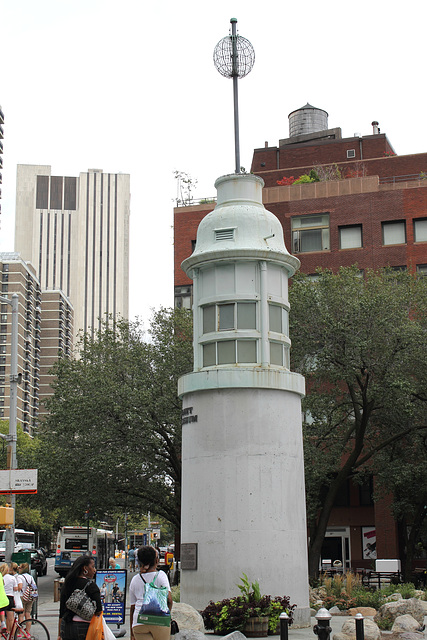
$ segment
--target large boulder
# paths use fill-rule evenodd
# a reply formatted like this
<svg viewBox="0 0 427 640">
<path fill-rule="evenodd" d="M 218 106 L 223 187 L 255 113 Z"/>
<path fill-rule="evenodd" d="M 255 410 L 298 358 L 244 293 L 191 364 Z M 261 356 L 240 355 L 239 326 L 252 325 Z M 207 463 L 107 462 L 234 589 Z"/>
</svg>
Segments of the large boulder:
<svg viewBox="0 0 427 640">
<path fill-rule="evenodd" d="M 362 614 L 364 618 L 369 617 L 373 617 L 377 613 L 376 609 L 375 609 L 371 607 L 356 607 L 348 609 L 348 614 L 352 616 L 354 616 L 358 613 Z"/>
<path fill-rule="evenodd" d="M 340 633 L 334 635 L 332 640 L 356 640 L 356 631 L 355 622 L 354 618 L 350 618 L 344 622 Z M 369 619 L 364 619 L 364 636 L 365 640 L 380 640 L 381 636 L 381 632 L 376 623 Z"/>
<path fill-rule="evenodd" d="M 206 640 L 205 634 L 200 631 L 193 630 L 189 629 L 183 629 L 173 636 L 174 640 Z"/>
<path fill-rule="evenodd" d="M 396 617 L 393 626 L 391 630 L 393 632 L 401 633 L 408 632 L 412 633 L 420 630 L 420 625 L 417 620 L 410 615 L 406 614 L 402 615 Z"/>
<path fill-rule="evenodd" d="M 199 612 L 191 606 L 187 604 L 179 602 L 180 603 L 174 603 L 171 614 L 173 620 L 177 622 L 180 632 L 183 630 L 192 630 L 201 632 L 204 634 L 205 631 L 203 619 Z M 174 638 L 178 638 L 178 633 Z M 186 639 L 189 640 L 197 640 L 195 639 Z"/>
<path fill-rule="evenodd" d="M 417 598 L 411 598 L 409 599 L 402 599 L 382 605 L 377 614 L 375 615 L 374 620 L 376 622 L 383 620 L 389 620 L 393 623 L 398 616 L 409 614 L 422 626 L 424 618 L 424 609 L 420 602 Z"/>
</svg>

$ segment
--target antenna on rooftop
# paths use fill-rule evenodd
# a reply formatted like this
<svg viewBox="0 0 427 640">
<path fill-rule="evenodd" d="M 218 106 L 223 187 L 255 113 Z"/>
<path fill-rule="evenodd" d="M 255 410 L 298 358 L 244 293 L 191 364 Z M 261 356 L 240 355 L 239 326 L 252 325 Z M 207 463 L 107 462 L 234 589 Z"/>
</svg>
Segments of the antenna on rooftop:
<svg viewBox="0 0 427 640">
<path fill-rule="evenodd" d="M 240 158 L 239 129 L 238 104 L 238 79 L 244 77 L 252 70 L 255 60 L 255 53 L 252 45 L 248 40 L 241 36 L 236 34 L 237 18 L 231 18 L 231 35 L 221 39 L 215 47 L 213 57 L 215 66 L 219 73 L 225 77 L 233 79 L 234 117 L 235 159 L 235 174 L 241 173 Z"/>
</svg>

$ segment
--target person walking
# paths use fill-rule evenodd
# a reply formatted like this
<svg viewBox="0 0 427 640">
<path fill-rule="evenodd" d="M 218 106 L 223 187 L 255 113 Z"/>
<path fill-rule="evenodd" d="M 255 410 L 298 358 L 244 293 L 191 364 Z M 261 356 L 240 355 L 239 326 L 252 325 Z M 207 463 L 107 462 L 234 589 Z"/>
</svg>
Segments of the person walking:
<svg viewBox="0 0 427 640">
<path fill-rule="evenodd" d="M 116 562 L 116 560 L 112 557 L 110 557 L 109 560 L 109 567 L 107 568 L 114 570 L 121 569 L 120 564 Z"/>
<path fill-rule="evenodd" d="M 9 634 L 13 624 L 14 616 L 14 594 L 15 580 L 9 571 L 9 567 L 7 563 L 2 563 L 0 566 L 0 573 L 2 573 L 6 597 L 7 596 L 10 603 L 3 609 L 6 613 L 6 625 L 7 631 Z"/>
<path fill-rule="evenodd" d="M 163 571 L 156 571 L 159 559 L 157 550 L 151 546 L 144 546 L 138 549 L 137 555 L 139 562 L 140 572 L 132 578 L 129 589 L 130 605 L 131 635 L 131 640 L 169 640 L 170 636 L 170 626 L 163 626 L 140 624 L 138 621 L 138 615 L 142 605 L 144 597 L 146 585 L 154 581 L 155 587 L 166 587 L 168 591 L 167 602 L 170 611 L 172 608 L 172 598 L 169 581 L 166 575 Z"/>
<path fill-rule="evenodd" d="M 79 556 L 75 561 L 67 574 L 61 591 L 60 604 L 59 619 L 58 640 L 85 640 L 89 625 L 89 621 L 85 620 L 67 608 L 66 602 L 75 589 L 85 589 L 86 594 L 95 602 L 96 606 L 95 615 L 99 616 L 102 611 L 101 595 L 99 588 L 94 581 L 96 570 L 93 558 L 89 556 Z"/>
<path fill-rule="evenodd" d="M 9 573 L 13 576 L 15 584 L 14 587 L 14 606 L 18 613 L 18 621 L 21 622 L 24 620 L 24 611 L 23 604 L 21 598 L 22 583 L 18 571 L 18 565 L 14 562 L 9 562 Z"/>
<path fill-rule="evenodd" d="M 128 554 L 129 562 L 129 568 L 132 573 L 135 569 L 135 549 L 132 547 L 131 547 Z"/>
<path fill-rule="evenodd" d="M 24 593 L 28 585 L 31 592 L 37 594 L 37 586 L 32 575 L 30 573 L 29 563 L 22 563 L 19 567 L 19 577 L 22 583 L 22 587 L 21 594 Z M 24 600 L 22 601 L 24 613 L 24 619 L 28 621 L 31 617 L 31 614 L 34 602 L 33 596 L 30 600 Z M 26 626 L 28 634 L 30 630 L 30 626 L 29 622 Z"/>
</svg>

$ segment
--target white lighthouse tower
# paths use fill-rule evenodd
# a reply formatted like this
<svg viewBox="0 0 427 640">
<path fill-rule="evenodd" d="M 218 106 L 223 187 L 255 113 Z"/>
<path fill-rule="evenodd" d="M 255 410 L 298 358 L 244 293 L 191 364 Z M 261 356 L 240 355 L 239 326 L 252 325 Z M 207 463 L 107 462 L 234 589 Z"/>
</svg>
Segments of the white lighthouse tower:
<svg viewBox="0 0 427 640">
<path fill-rule="evenodd" d="M 301 410 L 301 398 L 304 394 L 304 378 L 290 371 L 288 317 L 288 279 L 299 266 L 299 261 L 286 250 L 280 221 L 262 205 L 263 179 L 253 175 L 238 173 L 221 177 L 216 181 L 217 207 L 199 223 L 195 252 L 181 266 L 193 280 L 194 350 L 194 371 L 179 380 L 179 393 L 183 400 L 182 481 L 182 549 L 181 600 L 201 610 L 210 602 L 238 594 L 237 584 L 244 572 L 251 581 L 259 580 L 262 594 L 290 596 L 291 603 L 296 603 L 295 622 L 308 627 L 310 620 L 308 596 L 307 544 Z"/>
</svg>

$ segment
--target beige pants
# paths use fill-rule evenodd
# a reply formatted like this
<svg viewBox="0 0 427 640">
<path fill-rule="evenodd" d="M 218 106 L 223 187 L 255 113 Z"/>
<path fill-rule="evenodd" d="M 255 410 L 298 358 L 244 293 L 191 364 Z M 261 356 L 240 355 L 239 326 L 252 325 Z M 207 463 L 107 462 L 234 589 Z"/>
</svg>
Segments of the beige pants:
<svg viewBox="0 0 427 640">
<path fill-rule="evenodd" d="M 137 625 L 132 628 L 136 640 L 170 640 L 170 626 L 144 625 Z"/>
</svg>

